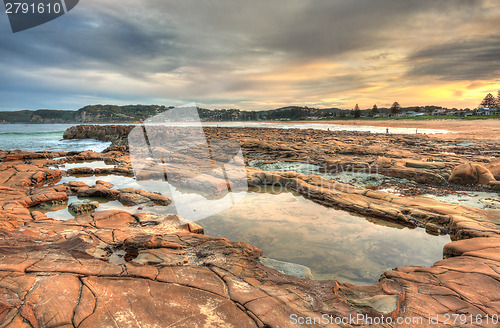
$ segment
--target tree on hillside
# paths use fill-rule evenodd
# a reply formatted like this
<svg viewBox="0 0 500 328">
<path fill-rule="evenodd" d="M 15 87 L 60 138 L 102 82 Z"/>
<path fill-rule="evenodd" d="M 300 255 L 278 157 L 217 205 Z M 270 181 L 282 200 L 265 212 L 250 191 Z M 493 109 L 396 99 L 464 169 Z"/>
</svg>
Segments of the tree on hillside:
<svg viewBox="0 0 500 328">
<path fill-rule="evenodd" d="M 401 109 L 401 107 L 399 103 L 398 102 L 394 102 L 390 109 L 390 110 L 392 114 L 396 114 L 400 113 Z"/>
<path fill-rule="evenodd" d="M 357 103 L 354 109 L 354 114 L 352 115 L 356 118 L 360 118 L 361 114 L 361 111 L 358 105 Z"/>
<path fill-rule="evenodd" d="M 498 90 L 497 103 L 497 108 L 500 108 L 500 90 Z"/>
<path fill-rule="evenodd" d="M 371 114 L 374 116 L 378 114 L 379 114 L 379 110 L 377 105 L 375 104 L 374 104 L 371 111 Z"/>
</svg>

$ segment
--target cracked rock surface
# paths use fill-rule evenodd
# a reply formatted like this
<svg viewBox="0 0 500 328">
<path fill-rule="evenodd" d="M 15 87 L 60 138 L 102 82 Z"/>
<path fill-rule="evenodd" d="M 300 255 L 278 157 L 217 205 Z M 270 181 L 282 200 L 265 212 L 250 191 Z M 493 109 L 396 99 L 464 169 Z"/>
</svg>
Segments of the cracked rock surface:
<svg viewBox="0 0 500 328">
<path fill-rule="evenodd" d="M 429 267 L 413 266 L 396 268 L 383 273 L 378 283 L 371 286 L 360 286 L 334 281 L 316 281 L 288 276 L 257 263 L 262 251 L 246 243 L 206 236 L 196 223 L 182 224 L 180 217 L 121 211 L 96 211 L 65 221 L 52 220 L 42 212 L 28 209 L 39 204 L 67 201 L 69 195 L 98 193 L 102 196 L 126 202 L 168 204 L 169 200 L 140 189 L 116 189 L 102 182 L 92 186 L 76 181 L 54 185 L 66 172 L 47 166 L 74 160 L 105 160 L 115 164 L 106 174 L 130 175 L 131 169 L 125 147 L 114 146 L 105 152 L 0 152 L 0 327 L 337 327 L 351 327 L 334 323 L 292 324 L 290 317 L 317 318 L 325 314 L 339 319 L 363 314 L 373 318 L 382 316 L 394 319 L 439 318 L 435 327 L 446 327 L 447 316 L 455 314 L 490 316 L 500 313 L 500 211 L 444 203 L 424 197 L 402 197 L 383 192 L 354 187 L 312 175 L 293 173 L 266 172 L 249 168 L 247 172 L 249 185 L 282 185 L 304 194 L 314 201 L 369 216 L 374 216 L 411 225 L 427 226 L 449 232 L 454 241 L 444 246 L 444 259 Z M 388 160 L 380 159 L 378 163 L 393 173 L 415 178 L 425 171 L 436 185 L 446 183 L 454 168 L 471 160 L 473 153 L 447 155 L 444 164 L 426 165 L 425 156 L 440 156 L 438 152 L 418 153 L 412 146 L 413 139 L 406 140 L 407 148 L 391 153 L 382 147 L 392 147 L 388 138 L 377 151 L 347 140 L 324 142 L 313 132 L 300 134 L 294 142 L 284 133 L 260 139 L 254 131 L 250 141 L 248 128 L 237 133 L 246 156 L 261 159 L 263 155 L 312 159 L 318 163 L 374 163 L 378 158 L 369 158 L 375 151 Z M 489 144 L 478 144 L 484 153 L 475 157 L 491 169 L 495 164 L 485 154 L 493 149 Z M 470 322 L 461 327 L 498 327 L 494 324 Z M 422 327 L 417 324 L 393 324 L 376 327 Z M 214 130 L 214 136 L 224 137 L 229 130 Z M 327 144 L 323 148 L 310 146 L 317 143 Z M 333 157 L 336 148 L 339 154 Z"/>
</svg>

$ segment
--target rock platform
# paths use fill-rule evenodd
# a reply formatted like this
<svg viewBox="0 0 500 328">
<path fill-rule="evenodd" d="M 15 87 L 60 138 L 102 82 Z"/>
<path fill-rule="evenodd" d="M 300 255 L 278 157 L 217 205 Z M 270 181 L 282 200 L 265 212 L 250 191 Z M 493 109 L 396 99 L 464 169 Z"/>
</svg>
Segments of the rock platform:
<svg viewBox="0 0 500 328">
<path fill-rule="evenodd" d="M 319 203 L 412 226 L 421 226 L 434 233 L 449 233 L 454 240 L 443 249 L 444 259 L 429 267 L 413 266 L 396 268 L 382 273 L 379 282 L 371 286 L 360 286 L 334 281 L 317 281 L 287 276 L 255 261 L 263 254 L 250 244 L 205 236 L 202 228 L 175 215 L 163 216 L 145 213 L 132 214 L 125 211 L 97 211 L 65 221 L 55 220 L 32 208 L 39 204 L 64 202 L 72 195 L 98 195 L 115 199 L 156 202 L 159 207 L 170 201 L 139 189 L 118 189 L 104 183 L 89 186 L 75 179 L 65 184 L 57 184 L 68 172 L 53 165 L 84 160 L 102 160 L 115 164 L 116 170 L 104 174 L 130 174 L 131 167 L 126 145 L 115 145 L 103 153 L 85 152 L 42 152 L 0 151 L 0 327 L 355 327 L 360 321 L 338 322 L 354 317 L 391 319 L 393 324 L 375 324 L 370 327 L 426 327 L 430 320 L 437 320 L 431 327 L 449 327 L 454 315 L 465 315 L 468 323 L 450 325 L 459 327 L 499 327 L 490 319 L 500 313 L 500 212 L 444 203 L 424 197 L 402 197 L 381 191 L 364 189 L 311 175 L 288 172 L 267 172 L 248 167 L 247 180 L 250 185 L 279 185 L 296 191 Z M 304 160 L 330 168 L 340 165 L 364 168 L 377 167 L 389 176 L 401 176 L 416 181 L 425 176 L 425 182 L 437 186 L 447 183 L 455 167 L 471 162 L 492 168 L 498 155 L 497 145 L 479 142 L 476 148 L 450 148 L 424 136 L 414 137 L 346 133 L 342 139 L 338 133 L 306 131 L 299 134 L 213 128 L 209 134 L 213 138 L 235 138 L 240 144 L 247 160 Z"/>
</svg>

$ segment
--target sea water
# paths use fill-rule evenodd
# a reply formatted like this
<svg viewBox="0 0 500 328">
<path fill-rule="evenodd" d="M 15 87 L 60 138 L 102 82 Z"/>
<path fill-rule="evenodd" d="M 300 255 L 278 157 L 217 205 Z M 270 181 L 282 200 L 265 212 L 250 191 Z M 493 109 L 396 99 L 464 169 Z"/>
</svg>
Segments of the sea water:
<svg viewBox="0 0 500 328">
<path fill-rule="evenodd" d="M 36 151 L 74 151 L 91 150 L 99 152 L 107 148 L 112 143 L 99 141 L 91 139 L 75 140 L 63 140 L 63 132 L 67 129 L 75 124 L 0 124 L 0 150 L 13 150 Z"/>
<path fill-rule="evenodd" d="M 63 134 L 66 129 L 77 124 L 0 124 L 0 150 L 10 150 L 41 151 L 45 150 L 56 151 L 72 151 L 91 150 L 99 152 L 107 148 L 111 143 L 89 139 L 75 140 L 63 140 Z M 202 125 L 209 127 L 252 127 L 257 128 L 306 129 L 328 130 L 335 131 L 354 131 L 378 133 L 385 133 L 385 128 L 381 127 L 354 125 L 349 126 L 332 124 L 303 123 L 267 122 L 203 122 Z M 389 133 L 398 134 L 412 134 L 416 132 L 412 129 L 400 128 L 391 128 Z M 450 132 L 443 130 L 419 129 L 419 133 L 445 133 Z M 180 126 L 185 126 L 190 124 L 183 124 L 173 123 Z M 121 125 L 135 125 L 125 123 Z"/>
</svg>

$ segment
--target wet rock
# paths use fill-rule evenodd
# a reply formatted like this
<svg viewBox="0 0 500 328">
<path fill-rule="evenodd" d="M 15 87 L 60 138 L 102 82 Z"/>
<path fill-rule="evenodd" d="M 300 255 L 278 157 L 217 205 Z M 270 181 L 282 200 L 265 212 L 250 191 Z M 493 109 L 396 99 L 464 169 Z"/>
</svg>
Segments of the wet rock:
<svg viewBox="0 0 500 328">
<path fill-rule="evenodd" d="M 102 185 L 107 188 L 109 189 L 114 187 L 114 185 L 112 183 L 101 180 L 97 180 L 96 183 L 96 185 Z"/>
<path fill-rule="evenodd" d="M 314 279 L 311 271 L 308 267 L 298 264 L 287 262 L 277 260 L 265 257 L 261 257 L 257 261 L 268 267 L 276 270 L 284 274 L 300 278 L 309 279 Z"/>
<path fill-rule="evenodd" d="M 141 189 L 131 188 L 118 189 L 119 193 L 120 191 L 119 201 L 127 205 L 150 204 L 154 204 L 163 206 L 167 206 L 171 203 L 170 199 L 158 193 L 149 192 Z"/>
<path fill-rule="evenodd" d="M 149 198 L 142 196 L 138 194 L 126 193 L 123 192 L 119 194 L 118 199 L 121 203 L 128 206 L 141 205 L 153 205 L 154 203 Z"/>
<path fill-rule="evenodd" d="M 379 157 L 375 163 L 373 170 L 377 173 L 392 177 L 414 181 L 420 183 L 428 183 L 440 185 L 445 184 L 446 180 L 443 176 L 442 170 L 447 166 L 443 165 L 435 165 L 423 162 L 403 160 L 395 160 L 382 157 Z M 436 164 L 442 164 L 441 162 Z"/>
<path fill-rule="evenodd" d="M 73 202 L 68 205 L 68 208 L 72 213 L 80 215 L 81 214 L 94 212 L 99 206 L 99 203 L 96 201 L 84 200 L 80 200 L 82 201 L 77 201 Z"/>
<path fill-rule="evenodd" d="M 126 168 L 98 168 L 94 169 L 94 174 L 100 174 L 98 175 L 109 174 L 115 175 L 130 176 L 134 176 L 134 173 L 132 169 Z"/>
<path fill-rule="evenodd" d="M 156 249 L 149 249 L 140 251 L 136 258 L 132 260 L 135 263 L 145 265 L 183 265 L 189 263 L 188 259 L 185 255 L 185 251 L 174 251 L 163 248 Z"/>
<path fill-rule="evenodd" d="M 9 187 L 28 187 L 39 186 L 51 182 L 55 183 L 60 180 L 62 176 L 62 172 L 59 170 L 36 166 L 37 165 L 17 163 L 11 164 L 8 162 L 0 164 L 0 184 Z"/>
<path fill-rule="evenodd" d="M 134 249 L 145 249 L 143 248 L 150 249 L 158 248 L 177 249 L 182 249 L 186 247 L 174 241 L 166 239 L 160 236 L 150 235 L 139 235 L 137 236 L 130 237 L 124 240 L 124 247 Z"/>
<path fill-rule="evenodd" d="M 135 126 L 115 125 L 79 125 L 71 127 L 64 132 L 63 137 L 65 139 L 93 139 L 103 141 L 110 141 L 114 144 L 120 146 L 127 144 L 127 138 L 128 134 Z"/>
<path fill-rule="evenodd" d="M 78 167 L 76 168 L 71 168 L 67 170 L 66 169 L 67 174 L 72 175 L 93 175 L 95 170 L 90 167 Z"/>
<path fill-rule="evenodd" d="M 497 250 L 500 249 L 500 238 L 473 238 L 455 241 L 454 241 L 445 245 L 443 252 L 444 256 L 447 257 L 459 256 L 469 252 L 473 252 L 488 249 L 493 249 Z"/>
<path fill-rule="evenodd" d="M 410 160 L 406 160 L 405 165 L 405 166 L 409 167 L 427 169 L 443 169 L 447 167 L 447 163 L 443 162 L 430 162 L 420 161 Z"/>
<path fill-rule="evenodd" d="M 148 213 L 136 213 L 134 215 L 139 225 L 144 226 L 170 226 L 175 229 L 178 229 L 181 225 L 179 216 L 175 215 L 171 215 L 165 216 L 156 214 Z"/>
<path fill-rule="evenodd" d="M 446 229 L 436 224 L 432 223 L 426 223 L 425 228 L 426 232 L 430 234 L 437 235 L 444 234 L 446 233 Z"/>
<path fill-rule="evenodd" d="M 112 199 L 116 199 L 119 196 L 120 192 L 116 190 L 107 188 L 103 185 L 98 184 L 92 187 L 86 188 L 79 188 L 77 191 L 77 195 L 80 197 L 100 197 Z"/>
<path fill-rule="evenodd" d="M 361 310 L 367 308 L 372 309 L 385 315 L 389 314 L 397 310 L 398 306 L 399 306 L 398 301 L 398 295 L 375 295 L 377 296 L 366 297 L 357 299 L 355 298 L 349 300 L 349 304 L 356 308 Z"/>
<path fill-rule="evenodd" d="M 80 188 L 89 188 L 89 185 L 81 181 L 70 181 L 69 183 L 68 181 L 68 185 L 72 191 L 76 190 Z"/>
<path fill-rule="evenodd" d="M 152 326 L 173 327 L 181 325 L 187 327 L 226 327 L 230 328 L 249 327 L 257 327 L 256 323 L 245 311 L 235 305 L 231 300 L 206 291 L 184 285 L 157 282 L 142 278 L 124 279 L 117 280 L 112 278 L 100 277 L 91 277 L 82 279 L 83 284 L 90 292 L 90 296 L 95 295 L 95 307 L 91 313 L 87 310 L 81 311 L 88 316 L 79 315 L 85 318 L 79 327 L 120 326 L 132 326 L 143 327 Z"/>
<path fill-rule="evenodd" d="M 496 180 L 500 181 L 500 158 L 495 158 L 497 159 L 493 159 L 490 163 L 484 166 L 492 173 Z"/>
<path fill-rule="evenodd" d="M 459 313 L 481 315 L 498 313 L 500 296 L 499 219 L 498 211 L 476 209 L 465 206 L 447 204 L 422 197 L 402 197 L 341 184 L 312 175 L 269 173 L 248 169 L 248 179 L 256 184 L 283 184 L 323 204 L 389 220 L 415 220 L 419 223 L 449 227 L 457 241 L 445 248 L 449 257 L 429 267 L 413 266 L 401 267 L 385 272 L 378 283 L 371 286 L 357 286 L 330 281 L 316 281 L 288 276 L 266 268 L 255 261 L 263 252 L 248 244 L 192 233 L 198 230 L 195 224 L 181 225 L 178 217 L 139 213 L 133 215 L 123 211 L 100 211 L 65 221 L 46 220 L 39 210 L 31 212 L 26 207 L 42 201 L 60 201 L 73 189 L 92 190 L 91 194 L 103 193 L 115 200 L 121 192 L 100 184 L 92 187 L 81 185 L 34 188 L 33 174 L 41 170 L 33 164 L 16 163 L 20 158 L 27 159 L 30 153 L 0 153 L 0 157 L 13 156 L 9 162 L 0 164 L 0 326 L 21 327 L 179 326 L 194 327 L 289 327 L 291 313 L 303 317 L 319 317 L 324 314 L 340 317 L 362 314 L 372 317 L 388 316 L 403 319 L 439 317 L 439 323 L 433 327 L 446 327 L 442 316 Z M 442 176 L 445 169 L 407 165 L 413 145 L 426 142 L 424 137 L 375 136 L 371 134 L 259 130 L 213 129 L 209 132 L 225 137 L 232 131 L 253 139 L 262 138 L 267 144 L 249 143 L 250 148 L 243 149 L 249 157 L 267 156 L 274 160 L 285 154 L 291 159 L 312 159 L 319 162 L 337 155 L 348 157 L 342 163 L 372 163 L 376 160 L 371 151 L 392 156 L 387 166 L 407 169 L 402 173 L 425 171 Z M 464 147 L 462 155 L 440 155 L 446 162 L 463 163 L 469 154 Z M 129 248 L 120 264 L 109 260 L 117 251 Z M 440 146 L 428 145 L 426 156 L 441 152 Z M 98 154 L 76 152 L 70 156 L 98 157 Z M 380 143 L 375 150 L 370 144 L 378 139 Z M 122 156 L 116 151 L 107 153 L 111 156 Z M 294 150 L 280 149 L 279 143 Z M 415 161 L 426 161 L 418 154 Z M 335 138 L 342 138 L 343 148 Z"/>
<path fill-rule="evenodd" d="M 27 196 L 18 202 L 27 207 L 33 207 L 42 204 L 56 204 L 68 200 L 68 196 L 66 192 L 59 192 L 52 188 L 48 188 L 40 190 L 33 195 Z"/>
<path fill-rule="evenodd" d="M 204 234 L 204 228 L 197 224 L 193 222 L 190 222 L 185 225 L 187 230 L 192 233 L 199 234 Z"/>
</svg>

